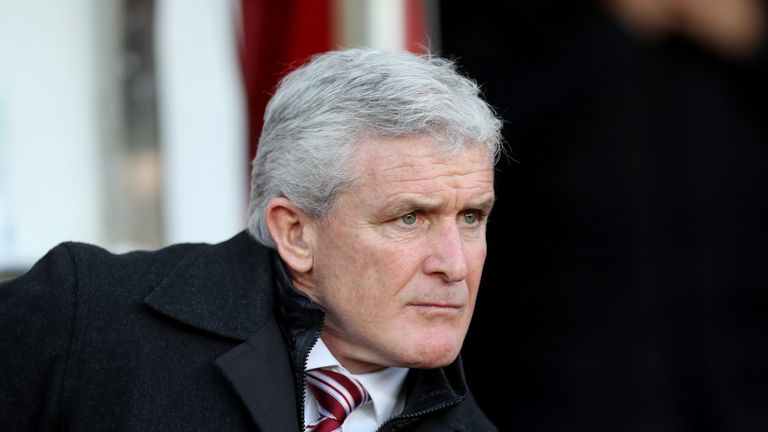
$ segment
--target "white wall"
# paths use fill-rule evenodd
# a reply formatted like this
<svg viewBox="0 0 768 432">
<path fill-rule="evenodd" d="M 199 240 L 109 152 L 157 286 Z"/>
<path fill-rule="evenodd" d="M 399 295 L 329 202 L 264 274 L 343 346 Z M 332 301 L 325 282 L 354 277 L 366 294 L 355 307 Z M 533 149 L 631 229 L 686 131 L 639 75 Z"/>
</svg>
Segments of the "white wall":
<svg viewBox="0 0 768 432">
<path fill-rule="evenodd" d="M 0 2 L 0 269 L 27 266 L 58 242 L 71 239 L 99 243 L 103 240 L 102 195 L 100 174 L 98 85 L 96 87 L 98 62 L 96 45 L 99 8 L 95 6 L 100 0 L 26 0 Z"/>
<path fill-rule="evenodd" d="M 247 142 L 244 94 L 241 83 L 237 53 L 235 24 L 238 18 L 232 0 L 158 0 L 156 36 L 161 144 L 163 159 L 165 239 L 168 244 L 183 241 L 219 241 L 230 237 L 245 227 L 245 208 L 247 200 Z"/>
<path fill-rule="evenodd" d="M 120 147 L 125 144 L 122 104 L 125 88 L 124 66 L 128 56 L 122 51 L 123 0 L 0 0 L 0 273 L 23 270 L 61 241 L 72 240 L 94 243 L 118 252 L 133 247 L 153 247 L 180 241 L 218 241 L 228 238 L 244 227 L 247 197 L 247 150 L 244 107 L 235 40 L 236 0 L 156 0 L 155 29 L 159 127 L 160 181 L 153 178 L 152 164 L 118 160 L 126 154 Z M 134 231 L 123 229 L 125 211 L 144 211 L 125 191 L 137 186 L 120 184 L 133 181 L 143 187 L 159 188 L 163 219 L 161 233 L 149 241 L 124 237 Z M 132 170 L 128 177 L 117 168 Z"/>
</svg>

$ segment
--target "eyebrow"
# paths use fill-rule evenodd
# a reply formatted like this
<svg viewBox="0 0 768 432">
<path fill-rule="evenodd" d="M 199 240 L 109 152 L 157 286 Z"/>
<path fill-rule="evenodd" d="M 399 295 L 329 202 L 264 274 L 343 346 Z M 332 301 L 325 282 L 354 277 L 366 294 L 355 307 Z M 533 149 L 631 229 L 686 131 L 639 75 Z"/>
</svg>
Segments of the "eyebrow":
<svg viewBox="0 0 768 432">
<path fill-rule="evenodd" d="M 476 201 L 467 207 L 468 208 L 477 209 L 489 213 L 493 208 L 496 201 L 494 193 L 489 199 L 479 200 L 481 201 Z"/>
<path fill-rule="evenodd" d="M 429 212 L 439 209 L 444 204 L 438 199 L 431 199 L 426 196 L 421 198 L 407 199 L 399 202 L 395 205 L 390 207 L 385 207 L 388 215 L 395 216 L 417 210 Z M 483 199 L 474 201 L 470 200 L 461 210 L 466 210 L 470 209 L 479 210 L 485 213 L 489 213 L 493 207 L 495 202 L 495 195 L 488 199 Z"/>
</svg>

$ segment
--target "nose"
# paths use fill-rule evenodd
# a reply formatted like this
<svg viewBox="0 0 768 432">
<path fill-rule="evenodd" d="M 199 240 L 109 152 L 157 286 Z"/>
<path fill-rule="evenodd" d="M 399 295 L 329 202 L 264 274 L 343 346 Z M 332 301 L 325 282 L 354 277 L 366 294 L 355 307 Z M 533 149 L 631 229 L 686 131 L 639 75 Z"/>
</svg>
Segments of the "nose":
<svg viewBox="0 0 768 432">
<path fill-rule="evenodd" d="M 464 241 L 458 226 L 454 223 L 447 223 L 445 226 L 435 230 L 431 233 L 430 252 L 427 258 L 424 262 L 424 271 L 428 274 L 438 275 L 447 282 L 458 282 L 464 280 L 468 274 L 468 260 L 465 252 Z"/>
</svg>

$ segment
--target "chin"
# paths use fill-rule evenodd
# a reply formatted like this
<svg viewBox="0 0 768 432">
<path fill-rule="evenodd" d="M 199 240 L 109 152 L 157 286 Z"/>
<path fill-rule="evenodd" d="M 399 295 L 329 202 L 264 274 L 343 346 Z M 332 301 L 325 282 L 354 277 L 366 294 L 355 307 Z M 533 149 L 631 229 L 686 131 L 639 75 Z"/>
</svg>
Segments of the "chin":
<svg viewBox="0 0 768 432">
<path fill-rule="evenodd" d="M 447 341 L 442 341 L 434 339 L 426 340 L 416 348 L 413 368 L 428 369 L 441 367 L 449 365 L 458 357 L 461 347 L 461 343 L 457 343 L 455 340 Z"/>
<path fill-rule="evenodd" d="M 455 354 L 430 357 L 423 357 L 417 360 L 414 365 L 410 366 L 411 368 L 424 369 L 431 369 L 443 367 L 448 365 L 454 362 L 458 355 L 458 351 Z"/>
</svg>

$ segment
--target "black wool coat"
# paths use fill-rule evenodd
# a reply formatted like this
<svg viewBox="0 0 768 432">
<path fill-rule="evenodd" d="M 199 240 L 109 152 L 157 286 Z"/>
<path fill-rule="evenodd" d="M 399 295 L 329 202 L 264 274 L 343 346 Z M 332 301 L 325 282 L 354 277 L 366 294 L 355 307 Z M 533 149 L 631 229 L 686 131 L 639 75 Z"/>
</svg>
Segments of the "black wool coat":
<svg viewBox="0 0 768 432">
<path fill-rule="evenodd" d="M 275 313 L 276 281 L 272 265 L 273 253 L 243 233 L 218 245 L 179 244 L 156 251 L 114 255 L 93 246 L 68 242 L 55 248 L 19 279 L 0 284 L 0 431 L 262 431 L 300 431 L 295 368 L 280 319 Z M 411 405 L 428 406 L 429 396 L 438 392 L 453 399 L 451 406 L 421 409 L 420 415 L 389 423 L 385 430 L 453 431 L 494 430 L 466 389 L 459 360 L 451 366 L 431 371 L 412 371 L 406 383 L 406 413 Z M 424 383 L 452 383 L 441 387 Z"/>
</svg>

